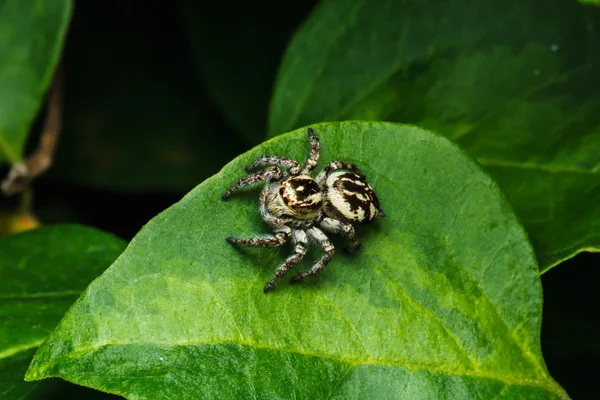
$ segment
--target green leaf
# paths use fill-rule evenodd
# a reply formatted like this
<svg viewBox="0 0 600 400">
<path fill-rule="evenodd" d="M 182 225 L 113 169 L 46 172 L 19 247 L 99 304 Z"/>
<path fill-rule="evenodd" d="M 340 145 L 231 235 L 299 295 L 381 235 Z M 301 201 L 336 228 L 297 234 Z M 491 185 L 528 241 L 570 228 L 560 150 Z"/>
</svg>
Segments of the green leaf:
<svg viewBox="0 0 600 400">
<path fill-rule="evenodd" d="M 258 216 L 256 191 L 221 202 L 221 196 L 255 158 L 266 153 L 284 155 L 303 161 L 308 152 L 306 128 L 277 137 L 241 155 L 178 202 L 148 223 L 114 264 L 88 288 L 37 353 L 25 378 L 29 380 L 57 377 L 130 398 L 398 398 L 416 399 L 425 398 L 569 398 L 548 374 L 540 350 L 541 286 L 532 249 L 520 224 L 494 183 L 475 163 L 444 138 L 415 127 L 387 123 L 347 122 L 314 125 L 322 147 L 320 168 L 332 159 L 342 159 L 359 165 L 379 195 L 387 217 L 358 230 L 364 247 L 357 254 L 345 255 L 339 242 L 337 255 L 320 276 L 293 287 L 283 281 L 274 292 L 263 294 L 262 288 L 292 249 L 253 249 L 238 251 L 226 243 L 225 236 L 247 236 L 268 231 Z M 297 270 L 309 268 L 317 254 L 312 252 Z"/>
<path fill-rule="evenodd" d="M 60 55 L 65 35 L 68 27 L 72 5 L 71 0 L 58 0 L 54 1 L 36 0 L 25 1 L 17 0 L 0 0 L 0 160 L 12 163 L 19 161 L 23 156 L 24 145 L 32 122 L 42 102 Z"/>
<path fill-rule="evenodd" d="M 243 150 L 235 135 L 228 133 L 217 117 L 201 87 L 193 83 L 194 68 L 183 35 L 174 27 L 175 17 L 150 8 L 133 20 L 125 6 L 108 9 L 100 3 L 82 2 L 74 19 L 65 55 L 66 78 L 65 111 L 65 127 L 54 165 L 50 173 L 54 177 L 86 185 L 128 191 L 162 190 L 187 191 L 205 178 L 217 172 L 220 166 Z"/>
<path fill-rule="evenodd" d="M 212 98 L 219 107 L 224 116 L 236 131 L 243 135 L 252 144 L 260 143 L 265 137 L 269 100 L 271 96 L 274 78 L 286 44 L 294 29 L 309 10 L 311 2 L 301 2 L 297 4 L 283 3 L 269 7 L 269 12 L 265 12 L 265 8 L 248 3 L 237 4 L 233 9 L 230 4 L 212 3 L 208 5 L 195 1 L 187 0 L 182 3 L 182 14 L 185 21 L 193 53 L 203 81 Z"/>
<path fill-rule="evenodd" d="M 76 225 L 56 225 L 37 229 L 23 233 L 0 238 L 0 321 L 0 393 L 11 398 L 34 398 L 32 393 L 41 393 L 55 386 L 45 383 L 36 388 L 37 384 L 26 383 L 23 379 L 26 370 L 36 348 L 43 342 L 87 285 L 107 268 L 125 248 L 125 244 L 122 240 L 101 231 Z"/>
<path fill-rule="evenodd" d="M 441 133 L 457 142 L 491 174 L 505 192 L 527 230 L 534 246 L 542 272 L 579 252 L 600 250 L 600 230 L 596 229 L 600 216 L 600 152 L 596 151 L 600 144 L 600 11 L 584 9 L 574 2 L 563 1 L 539 2 L 500 1 L 496 2 L 459 2 L 447 7 L 432 7 L 426 2 L 415 3 L 390 1 L 373 4 L 362 1 L 350 2 L 323 1 L 295 36 L 284 59 L 271 106 L 270 125 L 271 136 L 313 122 L 349 119 L 384 120 L 415 124 Z M 347 17 L 332 25 L 331 20 L 340 14 Z M 319 46 L 313 45 L 319 36 Z"/>
</svg>

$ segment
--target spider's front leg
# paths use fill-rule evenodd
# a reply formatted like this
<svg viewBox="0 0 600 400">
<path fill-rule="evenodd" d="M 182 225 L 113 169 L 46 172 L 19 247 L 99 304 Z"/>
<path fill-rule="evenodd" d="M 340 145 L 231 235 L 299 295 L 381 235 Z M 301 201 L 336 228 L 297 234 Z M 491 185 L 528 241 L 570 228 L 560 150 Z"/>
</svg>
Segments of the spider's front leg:
<svg viewBox="0 0 600 400">
<path fill-rule="evenodd" d="M 320 153 L 320 145 L 319 141 L 312 128 L 308 128 L 308 132 L 310 148 L 310 154 L 303 167 L 301 174 L 304 175 L 309 175 L 313 171 L 317 164 L 319 159 Z"/>
<path fill-rule="evenodd" d="M 250 247 L 278 247 L 284 245 L 288 240 L 290 236 L 290 230 L 277 232 L 273 235 L 265 235 L 247 238 L 241 238 L 227 237 L 226 241 L 234 245 L 238 245 Z"/>
<path fill-rule="evenodd" d="M 241 238 L 227 237 L 226 239 L 230 244 L 239 245 L 250 247 L 279 247 L 286 243 L 290 237 L 292 232 L 291 228 L 286 225 L 286 221 L 284 219 L 276 217 L 270 213 L 267 206 L 269 190 L 262 190 L 260 197 L 260 210 L 263 220 L 275 230 L 275 235 L 265 235 L 248 238 Z"/>
<path fill-rule="evenodd" d="M 341 234 L 345 236 L 351 240 L 352 244 L 347 250 L 349 252 L 353 252 L 358 250 L 361 246 L 360 241 L 359 241 L 354 228 L 350 223 L 345 222 L 328 217 L 324 217 L 320 223 L 320 225 L 324 230 L 329 232 Z"/>
<path fill-rule="evenodd" d="M 252 164 L 245 168 L 246 172 L 251 172 L 257 169 L 258 167 L 269 164 L 281 167 L 286 167 L 290 168 L 289 172 L 293 175 L 297 174 L 300 170 L 300 166 L 298 162 L 294 160 L 287 157 L 281 156 L 267 155 L 263 155 L 253 162 Z"/>
<path fill-rule="evenodd" d="M 276 166 L 266 168 L 254 174 L 241 178 L 233 185 L 229 189 L 222 197 L 222 200 L 227 200 L 234 192 L 246 187 L 250 186 L 268 179 L 278 179 L 282 177 L 282 172 L 280 168 Z"/>
<path fill-rule="evenodd" d="M 311 275 L 316 275 L 324 269 L 328 264 L 331 260 L 334 254 L 334 248 L 333 246 L 325 234 L 319 228 L 312 227 L 307 230 L 308 235 L 320 245 L 322 249 L 325 253 L 319 260 L 311 269 L 307 271 L 297 275 L 291 278 L 290 282 L 291 284 L 296 283 Z"/>
<path fill-rule="evenodd" d="M 263 290 L 265 293 L 272 289 L 277 282 L 294 266 L 300 262 L 306 253 L 308 245 L 308 237 L 305 231 L 299 230 L 294 230 L 292 233 L 295 246 L 294 254 L 288 257 L 284 263 L 279 267 L 270 281 L 265 286 Z"/>
</svg>

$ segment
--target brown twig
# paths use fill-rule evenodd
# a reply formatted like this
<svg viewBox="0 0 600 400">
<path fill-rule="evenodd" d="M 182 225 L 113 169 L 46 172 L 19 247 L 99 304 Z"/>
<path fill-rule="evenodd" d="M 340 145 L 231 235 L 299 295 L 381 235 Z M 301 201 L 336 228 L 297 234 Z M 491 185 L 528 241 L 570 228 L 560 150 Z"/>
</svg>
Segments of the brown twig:
<svg viewBox="0 0 600 400">
<path fill-rule="evenodd" d="M 55 74 L 53 82 L 48 94 L 48 100 L 44 126 L 36 150 L 23 161 L 13 164 L 7 176 L 1 184 L 0 189 L 3 194 L 7 196 L 12 196 L 21 192 L 28 186 L 31 181 L 49 169 L 52 164 L 55 150 L 62 127 L 62 111 L 63 107 L 62 90 L 62 68 L 59 66 Z"/>
</svg>

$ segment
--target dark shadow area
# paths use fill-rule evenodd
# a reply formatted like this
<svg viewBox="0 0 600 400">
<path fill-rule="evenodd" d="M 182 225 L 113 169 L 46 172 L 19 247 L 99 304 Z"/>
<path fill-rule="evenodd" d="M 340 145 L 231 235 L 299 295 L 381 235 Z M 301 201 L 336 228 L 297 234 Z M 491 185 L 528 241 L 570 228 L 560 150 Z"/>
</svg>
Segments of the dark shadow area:
<svg viewBox="0 0 600 400">
<path fill-rule="evenodd" d="M 598 309 L 600 302 L 600 291 L 598 287 L 600 280 L 600 254 L 582 253 L 547 272 L 542 277 L 544 300 L 541 341 L 543 354 L 551 374 L 563 387 L 573 399 L 591 399 L 600 397 L 600 391 L 597 384 L 597 373 L 600 360 L 600 313 Z"/>
</svg>

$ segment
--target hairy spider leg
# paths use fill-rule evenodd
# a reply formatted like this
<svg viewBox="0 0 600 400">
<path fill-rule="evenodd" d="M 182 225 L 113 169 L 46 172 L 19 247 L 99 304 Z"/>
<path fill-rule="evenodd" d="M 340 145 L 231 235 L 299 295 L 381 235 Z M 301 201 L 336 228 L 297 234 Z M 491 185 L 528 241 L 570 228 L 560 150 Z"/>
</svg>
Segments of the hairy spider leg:
<svg viewBox="0 0 600 400">
<path fill-rule="evenodd" d="M 311 275 L 316 275 L 324 269 L 328 264 L 331 260 L 334 254 L 334 248 L 333 246 L 325 234 L 319 229 L 315 227 L 311 227 L 306 231 L 310 238 L 317 242 L 325 253 L 319 260 L 311 269 L 307 271 L 297 275 L 291 278 L 290 282 L 291 284 L 296 283 Z"/>
<path fill-rule="evenodd" d="M 275 233 L 275 235 L 266 234 L 259 236 L 247 238 L 241 238 L 227 237 L 226 240 L 231 244 L 244 246 L 251 247 L 278 247 L 284 245 L 288 241 L 290 234 L 287 230 Z"/>
<path fill-rule="evenodd" d="M 292 238 L 295 244 L 294 254 L 288 257 L 284 263 L 277 269 L 271 280 L 267 283 L 263 289 L 264 293 L 270 291 L 274 286 L 289 270 L 300 262 L 306 253 L 308 245 L 308 236 L 306 232 L 301 230 L 294 230 L 292 234 Z"/>
<path fill-rule="evenodd" d="M 327 175 L 337 170 L 342 169 L 348 170 L 357 174 L 362 175 L 364 175 L 362 173 L 356 165 L 352 163 L 336 160 L 331 162 L 325 167 L 325 171 Z"/>
<path fill-rule="evenodd" d="M 361 245 L 356 234 L 355 229 L 351 224 L 346 222 L 327 217 L 324 217 L 321 221 L 319 225 L 320 227 L 329 232 L 342 234 L 351 240 L 352 244 L 348 251 L 349 252 L 353 252 L 359 249 Z"/>
<path fill-rule="evenodd" d="M 326 181 L 330 174 L 337 170 L 342 169 L 348 170 L 357 174 L 363 176 L 362 172 L 358 168 L 355 164 L 342 161 L 335 160 L 328 163 L 326 167 L 319 173 L 315 179 L 320 186 L 324 185 Z"/>
<path fill-rule="evenodd" d="M 275 165 L 281 167 L 286 167 L 290 168 L 290 173 L 293 175 L 297 174 L 300 170 L 300 164 L 296 161 L 287 157 L 282 156 L 268 155 L 263 155 L 253 162 L 252 164 L 245 168 L 246 172 L 251 172 L 255 170 L 260 166 L 267 165 Z"/>
<path fill-rule="evenodd" d="M 268 224 L 275 229 L 275 235 L 268 234 L 247 238 L 243 238 L 227 237 L 226 239 L 230 244 L 252 247 L 279 247 L 286 243 L 289 239 L 292 232 L 291 228 L 285 225 L 286 219 L 278 218 L 270 213 L 267 208 L 267 203 L 266 199 L 268 194 L 268 190 L 263 190 L 260 195 L 260 212 L 263 219 Z"/>
<path fill-rule="evenodd" d="M 241 178 L 234 184 L 230 188 L 222 197 L 222 201 L 228 199 L 234 192 L 246 187 L 250 186 L 263 181 L 273 179 L 279 179 L 282 175 L 282 170 L 278 167 L 274 166 L 272 167 L 266 168 L 254 174 Z"/>
<path fill-rule="evenodd" d="M 303 175 L 309 175 L 313 171 L 317 164 L 319 159 L 320 153 L 320 145 L 318 137 L 314 133 L 313 128 L 308 128 L 308 132 L 310 148 L 310 154 L 305 163 L 300 174 Z"/>
</svg>

